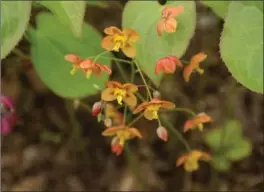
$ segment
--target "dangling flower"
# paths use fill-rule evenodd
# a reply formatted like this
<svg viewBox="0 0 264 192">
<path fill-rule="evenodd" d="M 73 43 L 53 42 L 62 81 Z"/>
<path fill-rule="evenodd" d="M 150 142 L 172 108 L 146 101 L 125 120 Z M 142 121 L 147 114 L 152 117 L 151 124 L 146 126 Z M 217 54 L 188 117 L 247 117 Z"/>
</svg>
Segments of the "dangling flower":
<svg viewBox="0 0 264 192">
<path fill-rule="evenodd" d="M 172 6 L 168 7 L 165 7 L 162 12 L 161 15 L 162 17 L 159 22 L 157 26 L 157 31 L 159 36 L 161 36 L 163 32 L 164 31 L 168 33 L 172 33 L 176 31 L 177 26 L 177 22 L 174 17 L 175 17 L 184 11 L 184 7 L 182 6 Z"/>
<path fill-rule="evenodd" d="M 135 95 L 134 94 L 138 89 L 136 85 L 130 83 L 120 84 L 119 82 L 113 81 L 109 81 L 106 83 L 106 87 L 108 87 L 103 91 L 101 95 L 101 99 L 105 101 L 110 101 L 117 100 L 118 102 L 118 104 L 122 105 L 122 101 L 123 101 L 128 105 L 131 107 L 132 107 L 136 106 L 137 102 L 137 99 Z"/>
<path fill-rule="evenodd" d="M 175 108 L 175 104 L 171 102 L 167 101 L 164 101 L 155 98 L 148 102 L 144 102 L 134 109 L 133 113 L 135 114 L 140 112 L 140 111 L 144 110 L 144 116 L 149 120 L 158 119 L 158 111 L 161 109 L 171 109 Z"/>
<path fill-rule="evenodd" d="M 16 123 L 17 119 L 17 115 L 15 113 L 15 107 L 14 103 L 11 98 L 10 98 L 6 96 L 1 96 L 1 104 L 0 102 L 1 108 L 1 133 L 4 135 L 6 135 L 12 131 L 13 127 Z"/>
<path fill-rule="evenodd" d="M 198 170 L 199 166 L 198 161 L 200 160 L 207 161 L 211 160 L 211 156 L 207 153 L 197 150 L 192 150 L 192 151 L 182 156 L 176 161 L 176 165 L 177 167 L 183 164 L 184 164 L 184 169 L 188 172 L 192 172 Z"/>
<path fill-rule="evenodd" d="M 155 68 L 155 73 L 158 74 L 161 72 L 169 74 L 174 73 L 176 69 L 176 66 L 183 67 L 183 66 L 179 58 L 175 56 L 166 56 L 168 57 L 164 57 L 158 60 L 158 61 Z"/>
<path fill-rule="evenodd" d="M 189 82 L 190 76 L 192 72 L 196 70 L 198 73 L 203 74 L 204 72 L 204 70 L 199 67 L 200 63 L 206 59 L 207 57 L 207 55 L 205 53 L 201 52 L 195 55 L 191 58 L 190 63 L 187 67 L 185 67 L 183 74 L 184 78 L 186 82 Z"/>
<path fill-rule="evenodd" d="M 166 142 L 168 139 L 168 133 L 166 128 L 161 126 L 159 126 L 156 131 L 159 138 Z"/>
<path fill-rule="evenodd" d="M 111 144 L 111 149 L 112 153 L 114 153 L 118 156 L 122 153 L 123 149 L 123 147 L 120 143 L 120 141 L 118 137 L 117 136 L 113 138 Z"/>
<path fill-rule="evenodd" d="M 106 72 L 109 76 L 112 72 L 112 70 L 108 67 L 105 65 L 97 63 L 94 63 L 94 61 L 90 59 L 85 59 L 84 61 L 80 63 L 80 69 L 82 69 L 85 73 L 87 78 L 90 78 L 91 74 L 93 74 L 98 77 L 100 77 L 102 74 L 102 72 Z"/>
<path fill-rule="evenodd" d="M 120 125 L 121 124 L 123 120 L 122 113 L 119 112 L 113 104 L 107 103 L 105 107 L 104 114 L 105 112 L 105 117 L 108 119 L 110 119 L 113 121 L 110 121 L 116 125 Z"/>
<path fill-rule="evenodd" d="M 103 71 L 110 75 L 112 72 L 112 70 L 108 67 L 107 66 L 102 64 L 96 63 L 93 60 L 89 59 L 82 59 L 78 56 L 74 54 L 69 54 L 65 56 L 65 60 L 66 60 L 72 63 L 73 67 L 72 71 L 71 69 L 71 74 L 74 75 L 78 69 L 83 71 L 86 75 L 87 78 L 91 78 L 90 77 L 92 73 L 97 76 L 101 76 Z"/>
<path fill-rule="evenodd" d="M 101 43 L 102 47 L 108 51 L 114 51 L 118 52 L 121 49 L 126 56 L 132 58 L 136 56 L 136 49 L 133 44 L 137 41 L 138 41 L 139 37 L 138 33 L 134 30 L 129 28 L 126 28 L 122 31 L 116 27 L 112 26 L 107 28 L 103 31 L 109 36 L 104 37 Z"/>
<path fill-rule="evenodd" d="M 101 112 L 103 105 L 102 101 L 97 101 L 99 102 L 95 102 L 92 107 L 92 116 L 97 116 L 100 112 L 101 114 Z"/>
<path fill-rule="evenodd" d="M 197 128 L 201 131 L 203 131 L 203 123 L 211 122 L 213 121 L 211 117 L 204 113 L 199 113 L 198 115 L 193 118 L 186 121 L 184 125 L 184 132 L 186 132 L 190 129 L 194 129 Z"/>
<path fill-rule="evenodd" d="M 118 126 L 105 129 L 102 134 L 104 136 L 115 136 L 113 140 L 112 141 L 111 147 L 113 152 L 117 154 L 117 155 L 121 153 L 124 146 L 124 143 L 128 140 L 135 138 L 135 137 L 142 138 L 142 136 L 140 132 L 135 128 L 129 128 L 124 125 L 122 125 Z"/>
</svg>

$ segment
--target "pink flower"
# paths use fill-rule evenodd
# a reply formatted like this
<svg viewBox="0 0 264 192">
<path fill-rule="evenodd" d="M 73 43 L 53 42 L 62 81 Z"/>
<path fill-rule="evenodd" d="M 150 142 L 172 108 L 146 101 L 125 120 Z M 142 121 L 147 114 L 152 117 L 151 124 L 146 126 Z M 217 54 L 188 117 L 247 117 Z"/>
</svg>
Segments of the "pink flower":
<svg viewBox="0 0 264 192">
<path fill-rule="evenodd" d="M 17 117 L 15 113 L 15 106 L 11 98 L 5 96 L 1 96 L 1 129 L 1 133 L 4 135 L 6 135 L 11 132 L 13 127 L 16 123 L 17 119 Z"/>
<path fill-rule="evenodd" d="M 156 131 L 159 138 L 166 142 L 167 140 L 168 142 L 168 133 L 166 129 L 167 128 L 165 128 L 161 126 L 159 126 Z"/>
</svg>

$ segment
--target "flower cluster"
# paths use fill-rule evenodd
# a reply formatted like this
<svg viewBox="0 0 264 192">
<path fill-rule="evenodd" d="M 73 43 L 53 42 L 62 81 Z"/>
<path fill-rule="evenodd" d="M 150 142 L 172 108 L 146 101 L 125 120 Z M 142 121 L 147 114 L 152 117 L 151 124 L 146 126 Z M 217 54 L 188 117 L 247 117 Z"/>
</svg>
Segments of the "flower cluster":
<svg viewBox="0 0 264 192">
<path fill-rule="evenodd" d="M 104 84 L 106 88 L 101 92 L 101 100 L 93 104 L 92 111 L 92 115 L 97 117 L 99 122 L 103 121 L 106 128 L 102 133 L 103 136 L 108 136 L 112 137 L 111 148 L 112 152 L 119 156 L 122 153 L 125 143 L 129 140 L 136 138 L 142 139 L 143 137 L 139 130 L 132 126 L 137 120 L 144 116 L 148 120 L 156 120 L 159 125 L 156 131 L 158 137 L 164 141 L 168 141 L 168 130 L 161 124 L 160 113 L 165 110 L 173 110 L 176 106 L 173 102 L 162 100 L 159 91 L 154 91 L 152 95 L 140 69 L 135 60 L 136 54 L 136 48 L 135 44 L 139 39 L 139 35 L 135 30 L 128 28 L 122 30 L 112 26 L 105 29 L 104 32 L 107 35 L 101 40 L 101 45 L 107 52 L 112 51 L 117 52 L 121 50 L 127 57 L 132 58 L 131 65 L 135 63 L 137 67 L 148 93 L 148 99 L 145 100 L 138 104 L 138 89 L 143 85 L 136 85 L 132 82 L 122 83 L 115 81 L 108 81 Z M 190 59 L 190 63 L 185 67 L 180 59 L 174 55 L 167 55 L 157 61 L 154 71 L 157 75 L 161 73 L 168 74 L 173 74 L 177 67 L 184 68 L 183 73 L 184 80 L 188 83 L 192 73 L 196 71 L 202 75 L 203 70 L 199 67 L 200 63 L 206 59 L 207 55 L 202 52 L 195 55 Z M 65 56 L 66 60 L 72 63 L 72 69 L 71 74 L 75 74 L 77 70 L 83 71 L 88 79 L 92 74 L 99 76 L 104 72 L 108 74 L 112 73 L 110 68 L 102 64 L 96 62 L 96 59 L 102 54 L 100 54 L 93 60 L 89 58 L 83 59 L 74 54 L 69 54 Z M 159 37 L 165 32 L 170 34 L 176 31 L 178 25 L 175 17 L 184 12 L 184 6 L 170 6 L 164 8 L 161 13 L 161 17 L 157 24 L 157 30 Z M 194 171 L 198 169 L 198 160 L 210 160 L 210 155 L 198 150 L 193 150 L 178 159 L 176 165 L 179 166 L 183 164 L 186 171 Z M 211 122 L 212 118 L 205 113 L 201 113 L 186 121 L 183 132 L 197 128 L 201 131 L 203 130 L 203 123 Z M 126 122 L 126 117 L 127 107 L 134 115 L 141 113 L 133 120 L 129 123 Z M 123 115 L 119 110 L 124 108 L 125 113 Z"/>
</svg>

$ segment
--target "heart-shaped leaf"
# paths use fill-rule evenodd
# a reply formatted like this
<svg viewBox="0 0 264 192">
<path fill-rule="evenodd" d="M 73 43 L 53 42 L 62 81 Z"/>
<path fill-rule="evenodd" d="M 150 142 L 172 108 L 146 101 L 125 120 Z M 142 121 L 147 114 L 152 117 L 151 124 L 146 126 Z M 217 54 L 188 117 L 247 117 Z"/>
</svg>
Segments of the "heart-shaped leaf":
<svg viewBox="0 0 264 192">
<path fill-rule="evenodd" d="M 221 155 L 213 155 L 212 158 L 212 165 L 216 170 L 221 171 L 226 171 L 230 168 L 231 164 L 231 163 L 225 156 Z"/>
<path fill-rule="evenodd" d="M 76 37 L 81 37 L 83 22 L 86 6 L 86 2 L 84 1 L 37 1 L 41 4 L 50 10 L 59 18 L 61 22 L 68 26 L 73 32 Z"/>
<path fill-rule="evenodd" d="M 237 161 L 242 159 L 250 155 L 252 150 L 252 145 L 248 140 L 244 139 L 243 139 L 238 142 L 232 147 L 227 151 L 226 156 L 227 158 L 233 161 Z"/>
<path fill-rule="evenodd" d="M 31 7 L 31 1 L 1 1 L 1 59 L 5 58 L 12 50 L 17 44 L 22 37 L 25 31 L 30 17 Z"/>
<path fill-rule="evenodd" d="M 47 13 L 43 13 L 37 16 L 37 29 L 31 29 L 29 34 L 31 39 L 32 44 L 31 49 L 32 59 L 34 66 L 43 82 L 58 95 L 69 98 L 79 98 L 94 94 L 98 91 L 96 87 L 104 88 L 104 82 L 108 79 L 108 75 L 104 74 L 99 78 L 93 75 L 88 80 L 82 72 L 78 72 L 73 77 L 70 73 L 72 67 L 71 63 L 67 62 L 64 58 L 65 54 L 74 53 L 78 55 L 82 58 L 98 55 L 104 51 L 100 46 L 101 36 L 92 26 L 85 24 L 84 23 L 82 31 L 83 35 L 82 39 L 76 38 L 67 27 L 60 22 L 55 16 Z M 97 61 L 106 65 L 110 65 L 109 59 L 105 59 L 99 58 Z"/>
<path fill-rule="evenodd" d="M 263 13 L 259 7 L 258 9 L 259 4 L 251 4 L 234 1 L 230 3 L 227 15 L 225 19 L 224 29 L 221 37 L 220 48 L 220 52 L 223 60 L 232 74 L 234 78 L 238 81 L 243 85 L 251 90 L 259 93 L 263 93 Z"/>
<path fill-rule="evenodd" d="M 170 55 L 174 55 L 180 57 L 184 54 L 189 44 L 189 42 L 194 33 L 196 21 L 196 12 L 195 3 L 192 1 L 174 1 L 168 2 L 165 6 L 161 6 L 158 2 L 154 1 L 129 1 L 126 5 L 123 13 L 122 20 L 122 24 L 123 28 L 131 28 L 135 30 L 139 33 L 140 39 L 137 43 L 137 53 L 136 58 L 139 62 L 141 68 L 151 79 L 156 85 L 159 85 L 162 76 L 157 76 L 154 72 L 155 67 L 157 60 L 163 57 Z M 166 5 L 180 5 L 184 6 L 184 11 L 176 17 L 178 24 L 176 32 L 171 34 L 164 33 L 161 37 L 158 36 L 157 31 L 157 25 L 161 17 L 161 13 L 163 9 Z"/>
</svg>

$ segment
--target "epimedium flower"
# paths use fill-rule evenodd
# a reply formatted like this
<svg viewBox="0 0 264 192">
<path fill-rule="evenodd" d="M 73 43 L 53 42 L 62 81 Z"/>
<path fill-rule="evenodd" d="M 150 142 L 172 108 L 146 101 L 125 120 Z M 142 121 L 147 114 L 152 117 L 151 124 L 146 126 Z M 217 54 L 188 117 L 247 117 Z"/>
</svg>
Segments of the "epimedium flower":
<svg viewBox="0 0 264 192">
<path fill-rule="evenodd" d="M 182 63 L 178 57 L 169 55 L 170 56 L 164 57 L 158 60 L 156 65 L 155 68 L 155 73 L 158 74 L 161 72 L 165 73 L 170 74 L 174 73 L 176 70 L 176 66 L 183 67 Z"/>
<path fill-rule="evenodd" d="M 75 74 L 77 70 L 81 70 L 85 73 L 87 78 L 90 78 L 91 74 L 93 74 L 98 77 L 102 75 L 102 72 L 105 72 L 110 75 L 112 72 L 112 70 L 108 67 L 105 65 L 94 62 L 92 59 L 82 59 L 78 56 L 74 54 L 67 54 L 64 59 L 72 63 L 73 69 L 72 67 L 71 74 L 73 75 Z"/>
<path fill-rule="evenodd" d="M 157 134 L 159 138 L 166 142 L 167 140 L 168 142 L 168 133 L 166 128 L 162 126 L 159 126 L 156 131 Z"/>
<path fill-rule="evenodd" d="M 158 119 L 158 111 L 161 109 L 171 109 L 175 108 L 175 104 L 171 102 L 167 101 L 160 100 L 156 98 L 154 98 L 150 101 L 146 101 L 141 104 L 134 109 L 133 113 L 135 114 L 141 112 L 143 110 L 144 110 L 144 114 L 145 118 L 149 120 Z"/>
<path fill-rule="evenodd" d="M 170 7 L 166 7 L 162 10 L 161 17 L 161 18 L 157 25 L 157 31 L 159 36 L 161 36 L 163 32 L 164 31 L 168 33 L 172 33 L 176 31 L 177 27 L 177 20 L 176 22 L 175 17 L 184 11 L 184 7 L 182 6 L 168 6 Z"/>
<path fill-rule="evenodd" d="M 204 70 L 199 67 L 200 63 L 206 59 L 207 57 L 207 55 L 205 53 L 201 52 L 195 55 L 191 58 L 190 63 L 187 67 L 184 68 L 183 76 L 185 81 L 188 82 L 189 82 L 190 76 L 194 71 L 196 71 L 201 74 L 205 73 L 204 72 Z"/>
<path fill-rule="evenodd" d="M 199 166 L 198 161 L 200 160 L 207 161 L 211 160 L 211 158 L 210 154 L 197 150 L 192 150 L 192 151 L 186 154 L 177 159 L 176 164 L 177 167 L 182 165 L 183 163 L 184 165 L 184 169 L 188 172 L 192 172 L 198 170 Z"/>
<path fill-rule="evenodd" d="M 116 27 L 112 26 L 105 29 L 104 32 L 107 36 L 103 38 L 101 44 L 104 49 L 108 51 L 114 51 L 118 52 L 121 49 L 126 56 L 132 58 L 136 56 L 136 49 L 134 45 L 135 42 L 138 41 L 139 37 L 138 33 L 135 30 L 128 28 L 123 29 L 122 31 Z"/>
<path fill-rule="evenodd" d="M 115 136 L 113 139 L 111 144 L 112 152 L 116 153 L 117 155 L 121 154 L 122 151 L 125 143 L 128 140 L 132 139 L 136 137 L 141 139 L 142 137 L 141 133 L 135 128 L 130 128 L 124 125 L 120 125 L 118 126 L 117 126 L 105 129 L 102 133 L 103 136 Z"/>
<path fill-rule="evenodd" d="M 15 105 L 11 98 L 6 96 L 1 96 L 1 104 L 0 102 L 1 108 L 1 133 L 4 135 L 6 135 L 11 132 L 13 128 L 16 123 L 17 119 L 17 115 L 15 113 Z"/>
<path fill-rule="evenodd" d="M 101 95 L 101 99 L 105 101 L 110 101 L 117 100 L 118 104 L 121 105 L 122 105 L 123 100 L 128 106 L 132 107 L 136 106 L 137 102 L 137 99 L 135 95 L 134 94 L 138 89 L 138 87 L 136 85 L 129 83 L 122 84 L 116 81 L 110 81 L 106 82 L 106 87 L 105 91 L 104 89 Z"/>
<path fill-rule="evenodd" d="M 201 131 L 203 131 L 203 123 L 211 122 L 213 121 L 211 117 L 206 114 L 206 113 L 203 112 L 196 115 L 196 116 L 186 121 L 184 125 L 184 132 L 186 132 L 190 129 L 194 129 L 197 128 Z"/>
</svg>

